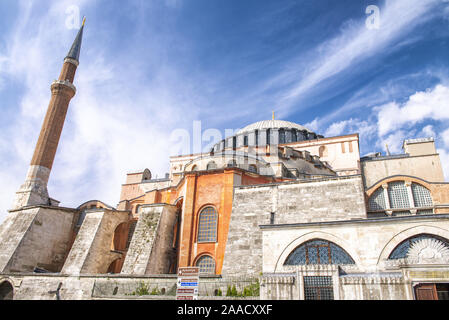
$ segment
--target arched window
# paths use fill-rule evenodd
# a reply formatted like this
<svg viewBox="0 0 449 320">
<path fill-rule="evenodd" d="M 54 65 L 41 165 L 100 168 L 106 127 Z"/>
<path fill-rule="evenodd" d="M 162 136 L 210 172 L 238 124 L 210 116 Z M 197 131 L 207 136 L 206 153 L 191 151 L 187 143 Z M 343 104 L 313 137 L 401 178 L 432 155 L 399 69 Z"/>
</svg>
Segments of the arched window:
<svg viewBox="0 0 449 320">
<path fill-rule="evenodd" d="M 437 245 L 439 243 L 440 250 L 445 250 L 443 249 L 449 250 L 449 242 L 447 239 L 437 236 L 429 234 L 420 234 L 407 239 L 399 244 L 391 253 L 388 258 L 389 260 L 402 259 L 407 258 L 411 248 L 416 244 L 422 241 L 427 239 L 434 240 Z"/>
<path fill-rule="evenodd" d="M 216 242 L 217 224 L 217 213 L 214 207 L 206 207 L 201 211 L 199 215 L 198 236 L 198 243 L 205 242 Z"/>
<path fill-rule="evenodd" d="M 298 140 L 297 132 L 296 130 L 292 130 L 292 142 L 297 142 Z"/>
<path fill-rule="evenodd" d="M 385 194 L 384 187 L 379 187 L 371 196 L 368 201 L 369 210 L 374 211 L 387 210 L 392 209 L 397 216 L 400 212 L 394 209 L 400 209 L 423 208 L 423 209 L 417 211 L 417 214 L 432 214 L 434 209 L 425 209 L 433 206 L 433 203 L 430 191 L 422 185 L 415 183 L 408 184 L 404 181 L 395 181 L 388 183 L 386 192 Z M 409 210 L 404 210 L 403 214 L 410 214 Z M 386 200 L 386 195 L 389 197 Z"/>
<path fill-rule="evenodd" d="M 375 191 L 369 199 L 369 209 L 373 211 L 381 210 L 385 210 L 386 208 L 386 203 L 385 201 L 384 190 L 382 186 Z"/>
<path fill-rule="evenodd" d="M 433 206 L 433 203 L 430 191 L 421 185 L 414 183 L 412 183 L 411 187 L 414 200 L 415 207 L 429 207 Z"/>
<path fill-rule="evenodd" d="M 284 129 L 280 129 L 279 132 L 279 144 L 283 144 L 286 143 L 286 136 L 285 131 Z"/>
<path fill-rule="evenodd" d="M 348 265 L 355 264 L 354 260 L 340 247 L 333 243 L 326 240 L 316 239 L 305 243 L 296 248 L 289 256 L 284 264 L 285 265 L 327 265 L 331 264 L 336 265 Z"/>
<path fill-rule="evenodd" d="M 213 161 L 212 161 L 208 163 L 207 166 L 207 170 L 212 170 L 217 169 L 217 166 L 215 162 Z"/>
<path fill-rule="evenodd" d="M 215 261 L 212 257 L 208 255 L 203 255 L 205 256 L 200 257 L 197 262 L 196 265 L 200 269 L 199 272 L 203 274 L 215 274 Z"/>
<path fill-rule="evenodd" d="M 259 172 L 258 171 L 257 166 L 253 164 L 252 163 L 249 167 L 248 171 L 255 173 Z"/>
<path fill-rule="evenodd" d="M 320 158 L 325 157 L 329 156 L 328 155 L 328 151 L 326 147 L 327 146 L 321 146 L 319 149 L 319 156 Z"/>
</svg>

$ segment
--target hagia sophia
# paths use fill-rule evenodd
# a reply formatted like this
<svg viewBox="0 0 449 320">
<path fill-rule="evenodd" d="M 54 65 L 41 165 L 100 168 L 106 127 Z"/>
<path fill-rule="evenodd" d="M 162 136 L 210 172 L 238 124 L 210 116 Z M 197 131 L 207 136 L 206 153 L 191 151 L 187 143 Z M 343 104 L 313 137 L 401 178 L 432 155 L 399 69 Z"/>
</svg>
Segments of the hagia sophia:
<svg viewBox="0 0 449 320">
<path fill-rule="evenodd" d="M 59 78 L 51 84 L 51 98 L 26 178 L 6 219 L 0 226 L 0 299 L 128 299 L 139 294 L 142 285 L 149 290 L 148 299 L 175 299 L 177 269 L 197 265 L 200 269 L 200 299 L 233 298 L 226 293 L 231 286 L 255 299 L 276 300 L 449 300 L 449 183 L 445 182 L 441 162 L 432 137 L 403 141 L 403 153 L 394 155 L 375 153 L 360 157 L 358 133 L 327 138 L 296 123 L 274 118 L 250 124 L 216 144 L 206 153 L 171 156 L 169 173 L 162 179 L 154 179 L 150 169 L 127 173 L 116 208 L 99 200 L 88 201 L 75 208 L 62 207 L 49 195 L 47 187 L 69 104 L 76 94 L 75 73 L 79 65 L 84 21 L 65 59 Z"/>
</svg>

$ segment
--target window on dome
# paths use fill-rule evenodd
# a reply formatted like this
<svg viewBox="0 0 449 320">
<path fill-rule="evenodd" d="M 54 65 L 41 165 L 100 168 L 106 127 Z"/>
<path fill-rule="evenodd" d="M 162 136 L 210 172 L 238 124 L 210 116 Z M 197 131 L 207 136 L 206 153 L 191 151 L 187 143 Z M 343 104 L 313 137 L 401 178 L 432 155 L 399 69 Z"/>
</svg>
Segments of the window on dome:
<svg viewBox="0 0 449 320">
<path fill-rule="evenodd" d="M 296 130 L 292 130 L 292 142 L 296 142 L 298 141 L 298 137 L 297 132 Z"/>
<path fill-rule="evenodd" d="M 305 243 L 296 248 L 289 256 L 284 264 L 285 265 L 327 265 L 331 264 L 336 265 L 348 265 L 355 264 L 354 260 L 342 248 L 331 242 L 319 239 L 315 239 Z"/>
<path fill-rule="evenodd" d="M 248 171 L 255 173 L 257 173 L 258 172 L 257 167 L 256 165 L 252 164 L 249 166 L 249 170 Z"/>
<path fill-rule="evenodd" d="M 216 242 L 217 224 L 217 213 L 214 207 L 206 207 L 201 211 L 199 215 L 198 234 L 198 243 L 205 242 Z"/>
<path fill-rule="evenodd" d="M 280 131 L 279 129 L 279 144 L 283 144 L 286 143 L 286 135 L 285 130 L 281 129 Z"/>
<path fill-rule="evenodd" d="M 232 160 L 228 162 L 227 167 L 237 167 L 237 162 L 234 160 Z"/>
<path fill-rule="evenodd" d="M 212 161 L 208 163 L 207 166 L 207 170 L 212 170 L 217 169 L 217 166 L 215 162 L 213 161 Z"/>
</svg>

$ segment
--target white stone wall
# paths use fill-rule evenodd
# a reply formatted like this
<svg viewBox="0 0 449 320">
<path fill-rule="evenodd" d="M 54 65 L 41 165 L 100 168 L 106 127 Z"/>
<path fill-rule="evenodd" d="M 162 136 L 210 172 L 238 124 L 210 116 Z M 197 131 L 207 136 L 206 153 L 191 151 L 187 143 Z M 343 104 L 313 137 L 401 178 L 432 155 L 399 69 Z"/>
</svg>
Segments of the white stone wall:
<svg viewBox="0 0 449 320">
<path fill-rule="evenodd" d="M 32 208 L 11 212 L 0 228 L 0 271 L 7 272 L 16 272 L 33 271 L 35 267 L 40 267 L 55 272 L 61 269 L 68 252 L 70 243 L 72 229 L 74 225 L 77 214 L 76 210 L 67 209 L 55 207 L 36 207 Z"/>
<path fill-rule="evenodd" d="M 222 272 L 224 275 L 247 274 L 259 274 L 262 270 L 262 232 L 258 226 L 270 224 L 271 215 L 273 211 L 274 224 L 280 224 L 303 223 L 315 221 L 328 221 L 358 219 L 366 218 L 366 211 L 361 176 L 333 178 L 316 182 L 300 182 L 247 187 L 243 186 L 235 188 L 232 213 Z"/>
</svg>

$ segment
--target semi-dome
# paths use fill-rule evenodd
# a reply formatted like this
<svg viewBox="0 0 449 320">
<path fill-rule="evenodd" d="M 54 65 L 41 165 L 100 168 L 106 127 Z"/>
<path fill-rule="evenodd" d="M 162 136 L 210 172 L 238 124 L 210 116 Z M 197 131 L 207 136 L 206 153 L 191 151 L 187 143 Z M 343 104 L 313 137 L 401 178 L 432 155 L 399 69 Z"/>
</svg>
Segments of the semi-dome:
<svg viewBox="0 0 449 320">
<path fill-rule="evenodd" d="M 257 130 L 270 129 L 277 129 L 284 128 L 295 129 L 299 131 L 306 131 L 311 133 L 313 132 L 301 125 L 297 124 L 293 122 L 281 120 L 263 120 L 265 121 L 260 121 L 249 125 L 238 131 L 237 134 L 240 134 Z"/>
</svg>

